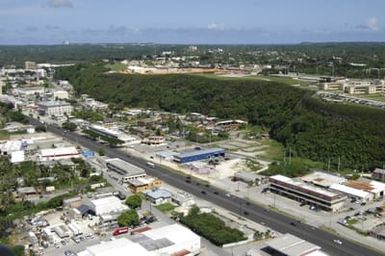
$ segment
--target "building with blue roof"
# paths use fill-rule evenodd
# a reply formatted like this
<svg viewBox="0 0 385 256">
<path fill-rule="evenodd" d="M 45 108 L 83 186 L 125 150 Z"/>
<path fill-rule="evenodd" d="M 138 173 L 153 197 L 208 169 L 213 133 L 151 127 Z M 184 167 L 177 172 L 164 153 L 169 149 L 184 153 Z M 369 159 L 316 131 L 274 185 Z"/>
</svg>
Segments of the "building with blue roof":
<svg viewBox="0 0 385 256">
<path fill-rule="evenodd" d="M 197 161 L 205 160 L 214 159 L 218 157 L 224 157 L 225 155 L 225 150 L 221 148 L 212 148 L 208 149 L 204 149 L 187 152 L 182 153 L 178 155 L 174 156 L 174 161 L 181 164 Z"/>
</svg>

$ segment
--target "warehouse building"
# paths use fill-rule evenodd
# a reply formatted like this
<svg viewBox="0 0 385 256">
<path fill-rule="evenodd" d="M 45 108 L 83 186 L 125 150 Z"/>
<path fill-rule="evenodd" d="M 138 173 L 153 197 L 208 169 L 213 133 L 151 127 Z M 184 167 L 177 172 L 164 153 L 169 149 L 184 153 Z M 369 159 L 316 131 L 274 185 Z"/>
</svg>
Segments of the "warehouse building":
<svg viewBox="0 0 385 256">
<path fill-rule="evenodd" d="M 200 237 L 188 229 L 178 224 L 171 225 L 155 229 L 151 229 L 134 235 L 127 238 L 120 238 L 94 245 L 89 247 L 85 250 L 78 253 L 77 256 L 99 256 L 122 255 L 158 256 L 171 255 L 175 256 L 182 255 L 188 255 L 190 256 L 199 254 L 201 244 Z"/>
<path fill-rule="evenodd" d="M 330 188 L 334 190 L 345 194 L 349 197 L 365 202 L 384 197 L 385 189 L 385 183 L 369 180 L 361 179 L 359 180 L 350 180 L 342 184 L 333 184 Z"/>
<path fill-rule="evenodd" d="M 129 163 L 118 158 L 115 158 L 111 159 L 107 159 L 106 162 L 106 166 L 110 172 L 111 171 L 112 171 L 117 173 L 123 176 L 122 181 L 124 182 L 128 182 L 128 181 L 146 177 L 146 173 L 145 173 L 144 169 L 138 167 Z"/>
<path fill-rule="evenodd" d="M 117 212 L 122 212 L 126 210 L 128 210 L 128 206 L 127 206 L 121 202 L 118 198 L 114 196 L 109 196 L 111 197 L 108 197 L 97 199 L 90 201 L 87 205 L 92 212 L 96 215 L 100 215 L 112 213 Z"/>
<path fill-rule="evenodd" d="M 197 161 L 206 160 L 215 158 L 220 157 L 224 157 L 225 155 L 225 150 L 220 148 L 210 148 L 212 149 L 207 149 L 197 150 L 189 152 L 185 152 L 178 155 L 174 156 L 174 161 L 181 164 Z"/>
<path fill-rule="evenodd" d="M 309 204 L 317 207 L 323 210 L 335 212 L 342 208 L 347 198 L 345 195 L 336 192 L 332 192 L 312 185 L 306 184 L 300 181 L 292 179 L 288 177 L 281 175 L 274 175 L 269 178 L 271 191 L 279 194 L 284 195 L 295 200 Z"/>
<path fill-rule="evenodd" d="M 42 149 L 40 151 L 39 157 L 40 161 L 46 161 L 61 160 L 65 159 L 78 158 L 80 157 L 80 152 L 75 148 L 77 147 L 62 147 L 58 148 L 54 148 Z"/>
<path fill-rule="evenodd" d="M 282 236 L 266 242 L 267 247 L 263 249 L 271 255 L 282 256 L 326 256 L 329 255 L 321 251 L 321 247 L 305 240 L 303 240 L 293 235 L 290 234 L 286 234 Z"/>
</svg>

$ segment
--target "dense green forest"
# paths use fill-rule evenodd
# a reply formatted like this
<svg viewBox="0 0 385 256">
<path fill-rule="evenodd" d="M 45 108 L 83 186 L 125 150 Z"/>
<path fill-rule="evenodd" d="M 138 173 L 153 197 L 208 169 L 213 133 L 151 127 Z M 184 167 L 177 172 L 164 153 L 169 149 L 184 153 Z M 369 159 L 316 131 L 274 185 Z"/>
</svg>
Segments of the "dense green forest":
<svg viewBox="0 0 385 256">
<path fill-rule="evenodd" d="M 74 86 L 78 93 L 87 93 L 102 101 L 108 102 L 115 107 L 131 106 L 158 109 L 179 113 L 198 112 L 223 118 L 237 118 L 246 119 L 252 124 L 263 126 L 268 129 L 271 136 L 289 148 L 293 156 L 303 157 L 318 161 L 329 162 L 332 166 L 341 163 L 341 168 L 368 169 L 381 166 L 385 163 L 385 111 L 357 106 L 325 103 L 312 96 L 312 92 L 274 82 L 245 80 L 222 80 L 194 75 L 139 75 L 105 74 L 106 69 L 103 65 L 95 64 L 83 64 L 56 70 L 56 79 L 68 79 Z"/>
<path fill-rule="evenodd" d="M 187 45 L 143 44 L 87 44 L 53 45 L 0 46 L 0 67 L 4 65 L 15 65 L 23 68 L 25 61 L 60 63 L 78 63 L 105 59 L 110 60 L 138 59 L 145 60 L 154 60 L 165 51 L 171 51 L 173 56 L 193 56 L 199 59 L 200 64 L 209 65 L 225 64 L 237 66 L 241 65 L 267 64 L 272 65 L 273 69 L 264 72 L 275 73 L 279 71 L 286 71 L 326 75 L 332 75 L 363 78 L 364 77 L 370 78 L 385 77 L 385 43 L 376 43 L 354 42 L 352 43 L 306 43 L 290 45 L 199 45 L 196 51 L 190 51 Z M 351 63 L 363 63 L 364 67 L 351 65 Z M 219 48 L 224 51 L 215 52 Z"/>
</svg>

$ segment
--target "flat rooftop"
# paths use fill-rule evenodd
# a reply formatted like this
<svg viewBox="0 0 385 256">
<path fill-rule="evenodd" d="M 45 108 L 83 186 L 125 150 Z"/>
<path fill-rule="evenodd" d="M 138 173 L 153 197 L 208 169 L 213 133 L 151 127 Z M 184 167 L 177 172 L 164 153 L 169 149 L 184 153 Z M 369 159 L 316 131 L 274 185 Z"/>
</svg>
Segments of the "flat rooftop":
<svg viewBox="0 0 385 256">
<path fill-rule="evenodd" d="M 39 106 L 48 107 L 55 107 L 66 106 L 70 106 L 71 104 L 66 102 L 58 101 L 43 101 L 38 103 Z"/>
<path fill-rule="evenodd" d="M 307 255 L 313 252 L 320 251 L 321 247 L 307 241 L 301 239 L 293 235 L 290 234 L 286 234 L 282 236 L 266 242 L 267 246 L 285 255 L 290 256 L 298 256 Z"/>
<path fill-rule="evenodd" d="M 204 149 L 191 151 L 185 152 L 179 153 L 181 154 L 174 156 L 177 158 L 183 158 L 190 157 L 198 155 L 207 154 L 224 153 L 225 150 L 221 148 L 211 148 L 209 149 Z"/>
<path fill-rule="evenodd" d="M 324 172 L 318 171 L 316 171 L 312 173 L 304 176 L 302 177 L 301 178 L 302 181 L 310 183 L 323 187 L 329 187 L 333 184 L 341 184 L 346 181 L 346 179 L 335 175 Z"/>
<path fill-rule="evenodd" d="M 291 178 L 281 175 L 273 175 L 275 176 L 271 176 L 270 179 L 273 180 L 283 183 L 285 183 L 291 186 L 296 187 L 321 195 L 332 198 L 337 197 L 342 197 L 342 195 L 340 194 L 325 190 L 326 189 L 319 188 L 312 185 L 306 184 L 300 181 L 295 180 Z"/>
<path fill-rule="evenodd" d="M 112 158 L 114 159 L 110 159 L 106 160 L 107 166 L 108 167 L 109 165 L 113 167 L 113 168 L 117 168 L 126 172 L 126 174 L 131 175 L 140 175 L 145 174 L 145 173 L 144 169 L 138 167 L 120 159 L 121 158 Z"/>
</svg>

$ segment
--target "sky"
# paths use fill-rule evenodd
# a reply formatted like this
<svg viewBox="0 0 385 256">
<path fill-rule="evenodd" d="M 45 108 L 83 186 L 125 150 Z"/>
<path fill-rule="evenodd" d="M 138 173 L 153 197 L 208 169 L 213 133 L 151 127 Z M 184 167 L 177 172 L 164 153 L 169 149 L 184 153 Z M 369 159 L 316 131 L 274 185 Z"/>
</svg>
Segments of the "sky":
<svg viewBox="0 0 385 256">
<path fill-rule="evenodd" d="M 385 41 L 385 0 L 0 0 L 0 44 L 60 44 L 65 41 L 73 43 L 131 43 L 140 42 L 194 44 L 290 44 L 304 42 L 374 41 Z"/>
</svg>

